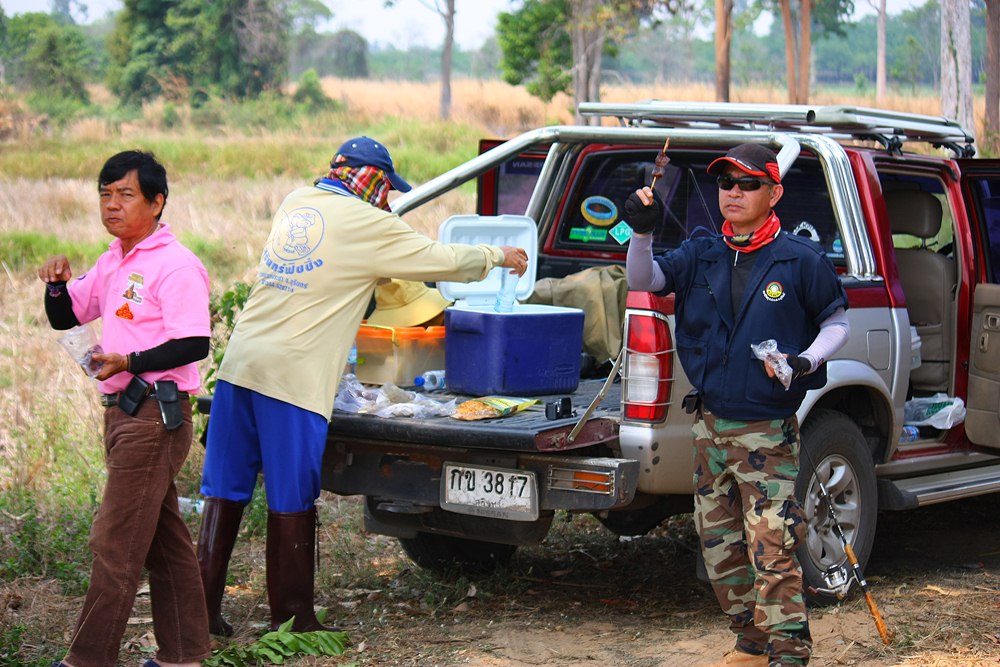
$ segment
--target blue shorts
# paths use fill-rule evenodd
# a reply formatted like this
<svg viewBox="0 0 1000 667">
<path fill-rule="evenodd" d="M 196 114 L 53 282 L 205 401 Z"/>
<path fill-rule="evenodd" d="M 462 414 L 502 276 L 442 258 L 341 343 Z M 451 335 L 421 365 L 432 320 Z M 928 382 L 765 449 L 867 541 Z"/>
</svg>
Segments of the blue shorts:
<svg viewBox="0 0 1000 667">
<path fill-rule="evenodd" d="M 278 512 L 301 512 L 311 509 L 320 493 L 321 469 L 328 431 L 328 420 L 321 415 L 242 387 L 220 380 L 215 389 L 209 422 L 201 492 L 205 497 L 215 497 L 246 504 L 251 500 L 258 473 L 263 469 L 268 509 Z"/>
</svg>

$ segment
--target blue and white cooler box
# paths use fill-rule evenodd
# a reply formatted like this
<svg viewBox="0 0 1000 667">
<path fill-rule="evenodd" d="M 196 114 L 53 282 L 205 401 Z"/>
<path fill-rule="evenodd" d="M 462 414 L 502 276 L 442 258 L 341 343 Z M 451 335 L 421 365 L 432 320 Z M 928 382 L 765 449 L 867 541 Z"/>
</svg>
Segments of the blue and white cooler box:
<svg viewBox="0 0 1000 667">
<path fill-rule="evenodd" d="M 498 267 L 489 272 L 484 280 L 473 283 L 440 282 L 436 285 L 444 297 L 456 303 L 445 310 L 445 343 L 446 387 L 453 392 L 474 395 L 537 395 L 575 391 L 579 382 L 584 315 L 581 309 L 516 303 L 511 313 L 498 313 L 493 309 L 503 273 L 510 270 Z M 517 300 L 525 299 L 533 292 L 537 269 L 538 245 L 536 224 L 530 217 L 513 215 L 490 216 L 458 215 L 448 219 L 439 227 L 438 240 L 447 243 L 489 244 L 523 247 L 528 255 L 528 269 L 518 282 L 516 292 Z"/>
</svg>

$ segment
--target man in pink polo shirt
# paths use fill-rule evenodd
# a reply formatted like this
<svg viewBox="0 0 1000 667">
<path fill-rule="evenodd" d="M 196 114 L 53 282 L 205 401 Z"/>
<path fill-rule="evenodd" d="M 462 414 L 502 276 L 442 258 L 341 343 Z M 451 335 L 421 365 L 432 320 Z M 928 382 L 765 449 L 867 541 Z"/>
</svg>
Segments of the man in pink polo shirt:
<svg viewBox="0 0 1000 667">
<path fill-rule="evenodd" d="M 105 667 L 116 664 L 122 638 L 144 567 L 148 569 L 154 628 L 159 653 L 143 667 L 195 667 L 210 654 L 207 612 L 198 564 L 189 531 L 179 511 L 174 480 L 189 451 L 192 440 L 190 392 L 198 392 L 200 383 L 196 362 L 209 353 L 209 279 L 201 262 L 159 221 L 168 193 L 166 171 L 149 152 L 127 151 L 109 158 L 98 177 L 102 223 L 115 239 L 90 270 L 69 283 L 72 273 L 66 256 L 50 257 L 37 272 L 46 285 L 45 307 L 51 326 L 60 330 L 102 319 L 102 353 L 92 354 L 106 415 L 104 441 L 107 476 L 102 502 L 92 525 L 90 547 L 94 556 L 88 592 L 67 655 L 53 667 Z"/>
</svg>

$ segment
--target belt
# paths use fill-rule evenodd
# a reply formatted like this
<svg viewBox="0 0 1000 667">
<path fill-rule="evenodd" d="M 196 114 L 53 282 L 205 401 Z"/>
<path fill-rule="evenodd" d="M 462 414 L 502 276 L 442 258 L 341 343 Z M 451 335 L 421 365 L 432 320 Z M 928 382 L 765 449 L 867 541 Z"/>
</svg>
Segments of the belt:
<svg viewBox="0 0 1000 667">
<path fill-rule="evenodd" d="M 121 392 L 118 392 L 110 394 L 101 394 L 101 405 L 106 408 L 110 407 L 114 407 L 118 405 Z M 178 391 L 177 396 L 178 400 L 187 400 L 189 396 L 188 392 Z M 155 399 L 157 396 L 155 391 L 150 391 L 145 397 Z"/>
</svg>

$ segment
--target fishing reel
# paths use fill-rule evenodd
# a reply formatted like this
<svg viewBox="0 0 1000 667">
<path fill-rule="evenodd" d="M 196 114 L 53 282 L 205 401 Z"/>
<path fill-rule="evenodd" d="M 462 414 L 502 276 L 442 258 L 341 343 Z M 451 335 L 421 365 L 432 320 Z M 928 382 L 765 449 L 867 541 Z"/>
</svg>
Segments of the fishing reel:
<svg viewBox="0 0 1000 667">
<path fill-rule="evenodd" d="M 846 566 L 833 564 L 829 566 L 822 576 L 825 587 L 818 588 L 810 586 L 808 590 L 811 594 L 834 597 L 838 600 L 843 600 L 848 596 L 855 579 L 849 574 Z"/>
</svg>

